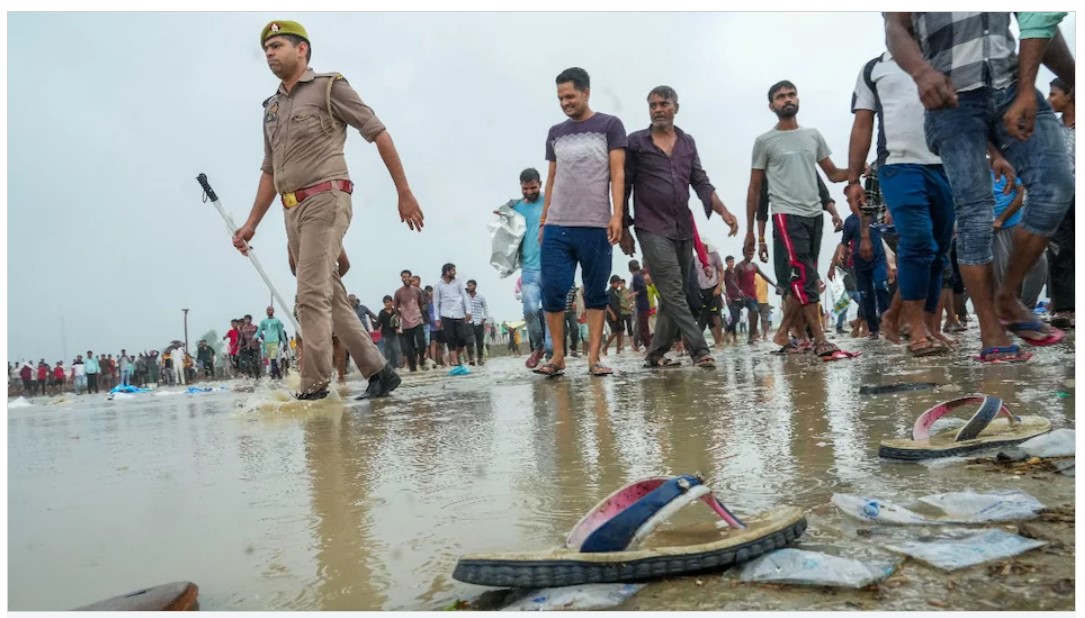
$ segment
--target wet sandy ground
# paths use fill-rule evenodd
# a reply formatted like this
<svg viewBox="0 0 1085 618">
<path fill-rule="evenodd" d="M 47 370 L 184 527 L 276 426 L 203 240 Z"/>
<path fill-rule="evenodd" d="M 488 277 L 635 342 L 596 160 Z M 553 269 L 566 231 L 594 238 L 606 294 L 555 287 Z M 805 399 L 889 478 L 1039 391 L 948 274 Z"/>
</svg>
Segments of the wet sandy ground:
<svg viewBox="0 0 1085 618">
<path fill-rule="evenodd" d="M 976 391 L 998 395 L 1018 414 L 1043 414 L 1057 427 L 1074 427 L 1073 339 L 1064 345 L 1039 351 L 1026 365 L 983 366 L 960 356 L 912 359 L 888 342 L 844 342 L 864 352 L 861 359 L 825 364 L 811 357 L 771 357 L 768 346 L 728 346 L 715 353 L 720 366 L 714 373 L 689 367 L 650 373 L 630 354 L 610 358 L 621 374 L 605 379 L 590 379 L 584 359 L 570 359 L 568 376 L 550 381 L 525 372 L 521 359 L 498 358 L 469 376 L 450 378 L 436 371 L 409 375 L 394 397 L 374 403 L 343 401 L 298 404 L 261 385 L 256 391 L 150 396 L 110 402 L 101 397 L 9 410 L 9 610 L 66 609 L 150 585 L 187 578 L 199 584 L 202 609 L 432 609 L 475 598 L 488 589 L 455 582 L 450 576 L 459 554 L 555 547 L 586 510 L 620 485 L 644 476 L 699 472 L 740 516 L 790 503 L 810 510 L 810 526 L 798 547 L 874 556 L 888 531 L 843 518 L 829 502 L 833 492 L 861 493 L 899 502 L 940 491 L 1023 488 L 1049 506 L 1069 505 L 1070 511 L 1013 527 L 1053 543 L 1011 561 L 944 574 L 909 560 L 877 590 L 844 591 L 738 583 L 732 572 L 651 583 L 624 605 L 629 609 L 1074 609 L 1073 479 L 1049 472 L 1015 474 L 958 460 L 932 465 L 880 462 L 876 448 L 883 437 L 906 437 L 916 416 L 935 402 Z M 936 391 L 860 397 L 860 385 L 923 380 L 948 385 Z M 365 385 L 355 380 L 347 390 L 358 394 Z M 978 347 L 965 332 L 965 347 Z"/>
</svg>

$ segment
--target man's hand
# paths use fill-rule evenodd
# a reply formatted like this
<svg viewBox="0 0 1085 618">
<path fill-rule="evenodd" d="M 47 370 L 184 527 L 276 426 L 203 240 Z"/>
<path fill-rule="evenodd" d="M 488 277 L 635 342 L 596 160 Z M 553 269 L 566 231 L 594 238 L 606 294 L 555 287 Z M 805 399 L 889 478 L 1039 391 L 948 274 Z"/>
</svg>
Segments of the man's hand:
<svg viewBox="0 0 1085 618">
<path fill-rule="evenodd" d="M 401 222 L 406 222 L 410 230 L 421 231 L 424 225 L 424 216 L 417 200 L 411 191 L 404 194 L 400 195 L 398 202 L 398 208 L 401 219 Z"/>
<path fill-rule="evenodd" d="M 836 268 L 835 266 L 831 266 L 828 273 L 828 277 L 830 281 L 834 281 L 835 279 Z"/>
<path fill-rule="evenodd" d="M 728 237 L 732 237 L 737 236 L 739 228 L 737 219 L 729 210 L 725 210 L 722 216 L 724 223 L 729 226 L 730 230 Z"/>
<path fill-rule="evenodd" d="M 955 108 L 958 104 L 957 95 L 951 81 L 948 77 L 928 65 L 913 75 L 922 103 L 927 110 L 937 110 L 945 108 Z"/>
<path fill-rule="evenodd" d="M 631 257 L 635 255 L 635 242 L 633 237 L 628 228 L 623 228 L 621 238 L 619 244 L 624 254 Z"/>
<path fill-rule="evenodd" d="M 545 226 L 545 221 L 541 220 L 539 225 L 538 242 L 541 248 L 543 241 Z"/>
<path fill-rule="evenodd" d="M 860 184 L 851 184 L 846 186 L 844 192 L 850 207 L 853 211 L 860 210 L 866 205 L 866 199 L 865 192 Z"/>
<path fill-rule="evenodd" d="M 839 215 L 833 212 L 832 216 L 832 220 L 834 227 L 834 232 L 840 232 L 843 228 L 843 221 Z"/>
<path fill-rule="evenodd" d="M 1005 185 L 1003 191 L 1003 195 L 1010 195 L 1016 188 L 1016 172 L 1012 165 L 1003 157 L 993 157 L 991 163 L 991 168 L 994 173 L 996 182 L 1005 176 Z"/>
<path fill-rule="evenodd" d="M 233 245 L 244 255 L 248 255 L 248 241 L 252 239 L 255 233 L 255 226 L 248 223 L 237 229 L 233 237 Z"/>
<path fill-rule="evenodd" d="M 886 208 L 884 212 L 884 216 L 883 221 L 886 226 L 893 226 L 893 218 L 890 211 Z"/>
<path fill-rule="evenodd" d="M 607 226 L 607 233 L 608 241 L 611 245 L 615 245 L 621 240 L 622 234 L 624 228 L 622 218 L 621 216 L 612 216 Z"/>
<path fill-rule="evenodd" d="M 860 238 L 859 249 L 859 253 L 860 257 L 868 262 L 873 261 L 873 245 L 869 237 Z"/>
<path fill-rule="evenodd" d="M 1000 218 L 996 218 L 993 223 L 993 229 L 997 230 L 1001 229 L 1004 223 L 1004 221 Z"/>
<path fill-rule="evenodd" d="M 1021 87 L 1014 101 L 1003 117 L 1006 129 L 1009 135 L 1021 141 L 1027 140 L 1034 131 L 1038 105 L 1036 94 L 1029 88 Z"/>
<path fill-rule="evenodd" d="M 442 329 L 442 323 L 440 319 L 439 319 L 435 321 L 435 326 L 437 331 L 443 330 Z"/>
<path fill-rule="evenodd" d="M 470 315 L 469 313 L 465 315 L 465 323 L 468 324 L 470 323 L 472 318 L 471 313 Z"/>
<path fill-rule="evenodd" d="M 716 286 L 713 290 L 713 296 L 719 297 L 722 295 L 722 291 L 720 286 Z"/>
<path fill-rule="evenodd" d="M 890 265 L 888 269 L 888 284 L 892 284 L 896 281 L 897 273 L 897 269 L 895 265 Z"/>
<path fill-rule="evenodd" d="M 749 250 L 753 250 L 755 247 L 755 238 L 754 233 L 751 229 L 750 231 L 748 231 L 744 241 L 743 247 L 743 251 Z"/>
</svg>

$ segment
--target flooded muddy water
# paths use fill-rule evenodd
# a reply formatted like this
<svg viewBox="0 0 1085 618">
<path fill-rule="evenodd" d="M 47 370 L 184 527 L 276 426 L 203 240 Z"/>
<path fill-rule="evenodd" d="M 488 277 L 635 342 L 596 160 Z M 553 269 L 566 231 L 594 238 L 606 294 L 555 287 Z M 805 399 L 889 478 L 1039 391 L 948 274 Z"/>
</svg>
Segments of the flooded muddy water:
<svg viewBox="0 0 1085 618">
<path fill-rule="evenodd" d="M 461 553 L 544 549 L 559 545 L 576 521 L 599 500 L 626 482 L 658 474 L 700 473 L 723 501 L 741 516 L 792 504 L 809 510 L 809 528 L 799 548 L 849 547 L 877 551 L 878 535 L 864 535 L 829 502 L 833 492 L 858 493 L 898 501 L 941 491 L 1023 489 L 1051 507 L 1074 503 L 1074 479 L 1059 475 L 1008 474 L 957 460 L 933 464 L 895 463 L 877 458 L 879 440 L 907 436 L 916 417 L 934 403 L 974 392 L 997 395 L 1016 413 L 1046 416 L 1055 427 L 1075 427 L 1073 340 L 1052 349 L 1038 349 L 1028 364 L 983 366 L 964 355 L 913 359 L 888 342 L 846 342 L 864 353 L 859 359 L 826 364 L 809 357 L 774 357 L 765 346 L 728 346 L 716 352 L 716 371 L 687 368 L 648 372 L 631 353 L 609 358 L 620 374 L 602 379 L 588 377 L 585 359 L 571 359 L 566 377 L 547 380 L 524 370 L 521 359 L 499 358 L 463 377 L 448 377 L 443 370 L 407 375 L 394 397 L 368 404 L 349 400 L 365 387 L 356 373 L 340 399 L 298 404 L 263 383 L 252 392 L 154 393 L 111 402 L 100 396 L 8 410 L 9 610 L 63 610 L 154 584 L 190 579 L 200 586 L 200 608 L 212 610 L 303 609 L 322 610 L 437 609 L 488 590 L 450 579 Z M 929 609 L 932 597 L 951 609 L 1073 609 L 1073 515 L 1054 533 L 1069 551 L 1037 550 L 1020 558 L 1031 571 L 992 578 L 983 565 L 953 574 L 961 590 L 947 594 L 945 575 L 909 560 L 886 590 L 831 593 L 819 589 L 739 584 L 731 572 L 651 583 L 625 604 L 630 609 Z M 860 396 L 860 386 L 906 381 L 944 383 L 938 390 Z"/>
</svg>

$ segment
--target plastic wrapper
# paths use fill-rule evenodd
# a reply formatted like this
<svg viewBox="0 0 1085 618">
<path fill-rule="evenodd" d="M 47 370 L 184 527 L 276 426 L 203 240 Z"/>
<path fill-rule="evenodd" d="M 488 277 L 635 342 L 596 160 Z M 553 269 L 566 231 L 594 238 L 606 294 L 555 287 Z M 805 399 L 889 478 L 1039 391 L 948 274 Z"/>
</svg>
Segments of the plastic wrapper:
<svg viewBox="0 0 1085 618">
<path fill-rule="evenodd" d="M 497 271 L 501 278 L 506 278 L 515 272 L 520 268 L 520 256 L 519 249 L 526 232 L 526 222 L 522 216 L 515 212 L 512 207 L 517 201 L 512 200 L 497 209 L 497 214 L 492 215 L 487 225 L 492 245 L 490 263 Z"/>
<path fill-rule="evenodd" d="M 911 525 L 978 523 L 1031 519 L 1045 506 L 1035 498 L 1019 489 L 980 494 L 972 492 L 954 492 L 924 496 L 918 499 L 916 507 L 941 512 L 928 515 L 894 503 L 862 496 L 847 494 L 834 494 L 831 501 L 847 515 L 870 522 Z"/>
<path fill-rule="evenodd" d="M 1018 446 L 1030 456 L 1045 458 L 1050 457 L 1056 457 L 1075 456 L 1075 430 L 1063 428 L 1032 438 Z"/>
<path fill-rule="evenodd" d="M 950 571 L 972 566 L 995 560 L 1008 558 L 1045 545 L 1045 542 L 1027 538 L 996 529 L 979 531 L 964 529 L 942 530 L 937 536 L 925 537 L 914 540 L 893 542 L 884 546 L 888 550 L 906 555 L 922 562 L 943 570 Z"/>
<path fill-rule="evenodd" d="M 742 566 L 739 576 L 740 581 L 758 583 L 768 582 L 803 585 L 856 588 L 862 588 L 885 579 L 892 575 L 899 563 L 897 559 L 864 561 L 793 548 L 785 548 L 760 557 Z"/>
<path fill-rule="evenodd" d="M 508 605 L 502 608 L 503 611 L 551 611 L 574 610 L 597 610 L 615 607 L 626 601 L 642 588 L 643 584 L 618 583 L 620 584 L 593 584 L 532 590 L 518 596 Z"/>
</svg>

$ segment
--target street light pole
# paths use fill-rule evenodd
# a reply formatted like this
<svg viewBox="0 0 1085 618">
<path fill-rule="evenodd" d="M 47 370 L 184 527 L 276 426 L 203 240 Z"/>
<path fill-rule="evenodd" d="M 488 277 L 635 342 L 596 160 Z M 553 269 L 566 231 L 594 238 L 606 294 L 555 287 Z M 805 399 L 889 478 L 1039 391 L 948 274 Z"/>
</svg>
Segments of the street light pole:
<svg viewBox="0 0 1085 618">
<path fill-rule="evenodd" d="M 187 353 L 188 348 L 188 344 L 187 321 L 187 316 L 189 309 L 186 308 L 182 309 L 184 315 L 184 330 L 185 348 Z"/>
</svg>

